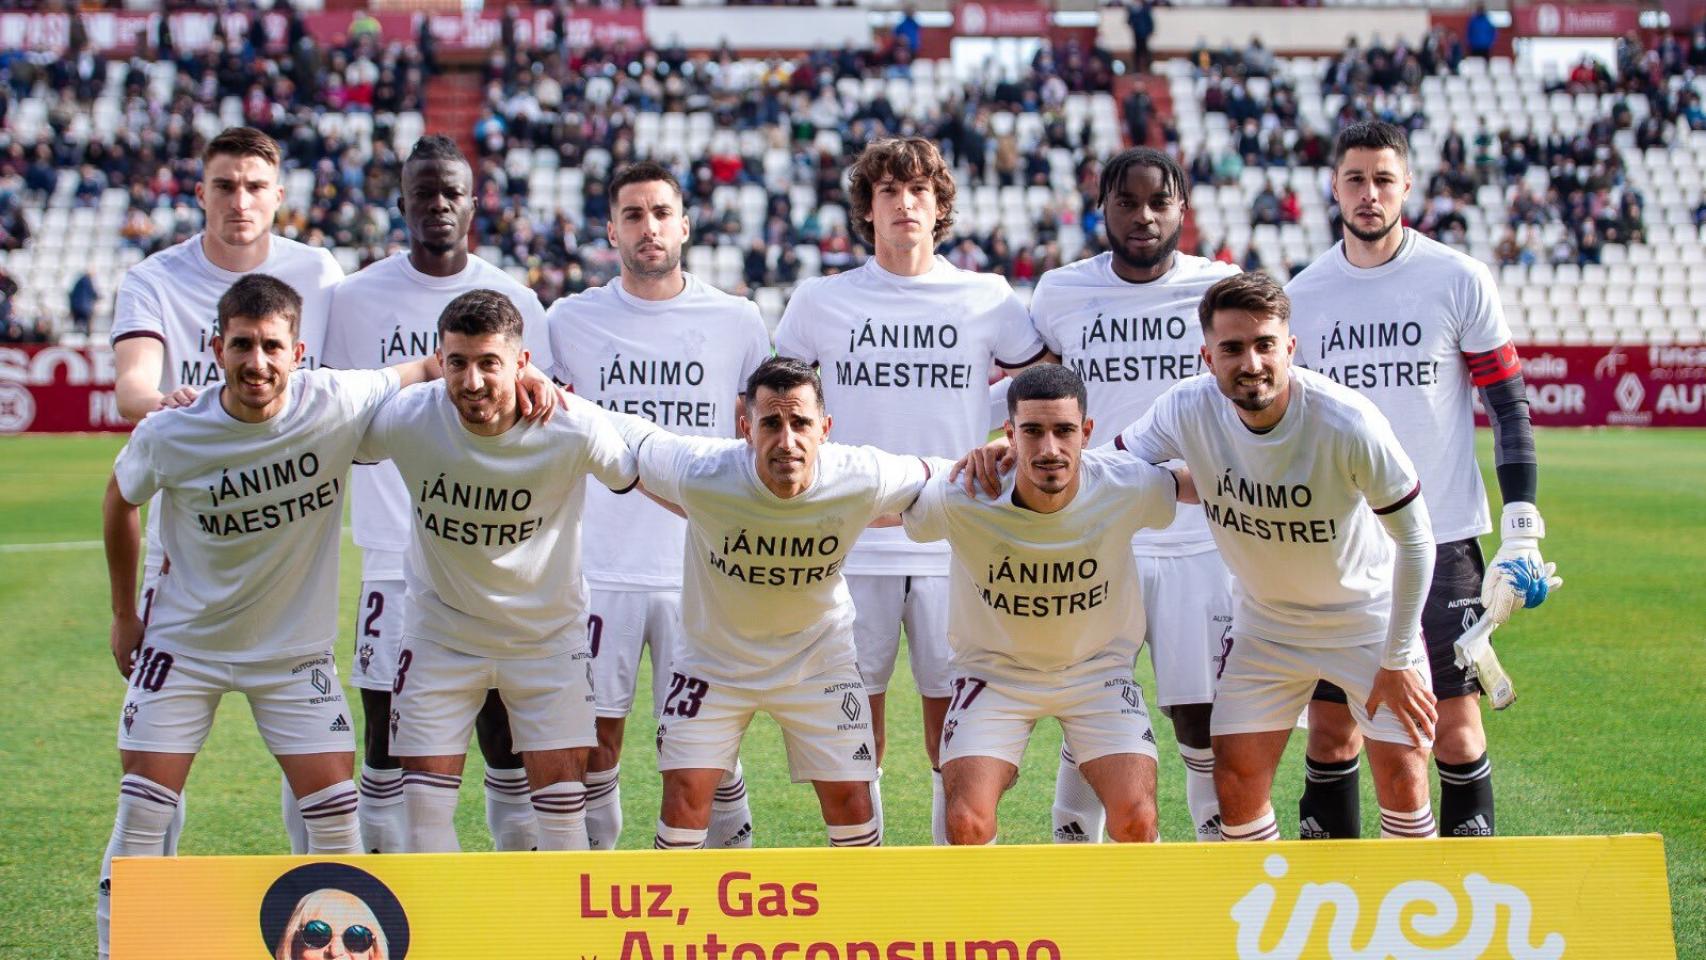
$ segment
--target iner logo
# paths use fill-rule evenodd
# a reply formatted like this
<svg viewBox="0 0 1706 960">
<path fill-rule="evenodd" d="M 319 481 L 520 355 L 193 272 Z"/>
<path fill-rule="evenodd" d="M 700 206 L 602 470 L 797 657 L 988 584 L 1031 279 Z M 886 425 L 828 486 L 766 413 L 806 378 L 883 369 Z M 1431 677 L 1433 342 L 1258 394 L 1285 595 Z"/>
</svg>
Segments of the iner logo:
<svg viewBox="0 0 1706 960">
<path fill-rule="evenodd" d="M 1547 933 L 1538 947 L 1529 943 L 1533 909 L 1527 896 L 1519 887 L 1493 882 L 1477 872 L 1464 877 L 1463 888 L 1469 903 L 1469 928 L 1458 944 L 1434 949 L 1411 942 L 1408 929 L 1428 938 L 1444 936 L 1457 926 L 1460 909 L 1456 893 L 1430 881 L 1406 881 L 1390 889 L 1380 902 L 1373 934 L 1362 948 L 1353 947 L 1351 937 L 1358 924 L 1362 906 L 1358 892 L 1343 882 L 1302 883 L 1280 938 L 1272 950 L 1261 950 L 1262 940 L 1272 940 L 1266 929 L 1278 896 L 1273 883 L 1257 884 L 1230 909 L 1237 927 L 1236 946 L 1238 960 L 1303 960 L 1314 936 L 1318 915 L 1325 910 L 1331 917 L 1325 954 L 1311 949 L 1307 956 L 1335 960 L 1380 960 L 1393 956 L 1417 960 L 1425 958 L 1475 958 L 1486 956 L 1496 936 L 1501 912 L 1506 915 L 1505 951 L 1515 960 L 1558 960 L 1564 955 L 1565 938 L 1558 932 Z M 1282 879 L 1290 869 L 1286 858 L 1277 854 L 1268 856 L 1263 867 L 1270 878 Z"/>
</svg>

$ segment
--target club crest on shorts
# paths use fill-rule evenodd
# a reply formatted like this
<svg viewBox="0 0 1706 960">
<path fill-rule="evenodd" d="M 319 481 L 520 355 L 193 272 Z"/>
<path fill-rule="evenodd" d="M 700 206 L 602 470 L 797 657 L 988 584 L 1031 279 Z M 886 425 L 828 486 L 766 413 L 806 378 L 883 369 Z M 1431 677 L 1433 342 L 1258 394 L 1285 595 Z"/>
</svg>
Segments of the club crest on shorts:
<svg viewBox="0 0 1706 960">
<path fill-rule="evenodd" d="M 122 722 L 127 736 L 131 733 L 135 718 L 139 710 L 138 704 L 132 702 L 128 702 L 123 706 Z"/>
<path fill-rule="evenodd" d="M 660 723 L 656 730 L 655 741 L 655 748 L 660 751 L 663 743 L 667 728 L 665 725 Z"/>
<path fill-rule="evenodd" d="M 950 743 L 956 731 L 958 722 L 957 718 L 952 718 L 945 721 L 943 732 L 943 744 Z"/>
<path fill-rule="evenodd" d="M 370 643 L 364 643 L 359 646 L 357 653 L 358 669 L 364 674 L 369 673 L 374 653 L 374 646 Z"/>
<path fill-rule="evenodd" d="M 398 734 L 400 723 L 400 713 L 398 709 L 394 707 L 390 710 L 389 721 L 389 726 L 392 738 L 396 738 Z"/>
</svg>

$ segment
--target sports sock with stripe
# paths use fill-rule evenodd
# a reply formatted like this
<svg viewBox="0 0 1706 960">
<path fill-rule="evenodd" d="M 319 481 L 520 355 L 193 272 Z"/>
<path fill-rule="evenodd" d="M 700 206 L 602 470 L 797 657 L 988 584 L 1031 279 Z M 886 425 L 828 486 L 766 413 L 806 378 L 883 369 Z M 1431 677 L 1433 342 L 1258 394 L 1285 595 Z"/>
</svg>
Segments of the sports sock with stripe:
<svg viewBox="0 0 1706 960">
<path fill-rule="evenodd" d="M 1306 778 L 1304 790 L 1299 801 L 1300 839 L 1355 839 L 1361 836 L 1359 780 L 1360 758 L 1354 757 L 1342 762 L 1317 760 L 1306 756 Z"/>
<path fill-rule="evenodd" d="M 948 845 L 945 790 L 942 773 L 939 768 L 933 768 L 931 775 L 932 798 L 931 805 L 931 836 L 933 844 L 939 846 Z"/>
<path fill-rule="evenodd" d="M 1380 807 L 1381 823 L 1381 838 L 1386 839 L 1423 839 L 1437 836 L 1437 826 L 1430 806 L 1426 805 L 1416 811 L 1392 811 L 1384 807 Z"/>
<path fill-rule="evenodd" d="M 492 836 L 495 849 L 501 851 L 526 851 L 540 848 L 539 828 L 534 813 L 525 768 L 500 769 L 487 767 L 484 781 L 487 824 Z"/>
<path fill-rule="evenodd" d="M 1221 839 L 1228 842 L 1255 842 L 1276 841 L 1280 839 L 1280 833 L 1273 809 L 1269 808 L 1262 816 L 1251 822 L 1242 824 L 1232 824 L 1223 822 L 1221 828 Z"/>
<path fill-rule="evenodd" d="M 881 845 L 881 828 L 879 819 L 874 818 L 861 824 L 849 825 L 827 825 L 829 845 L 833 847 L 872 847 Z"/>
<path fill-rule="evenodd" d="M 608 770 L 587 772 L 585 776 L 586 798 L 586 820 L 590 850 L 611 850 L 617 848 L 623 825 L 619 776 L 620 763 Z"/>
<path fill-rule="evenodd" d="M 1068 748 L 1063 744 L 1058 768 L 1053 809 L 1053 836 L 1056 843 L 1100 843 L 1105 826 L 1106 814 L 1101 802 L 1080 771 Z"/>
<path fill-rule="evenodd" d="M 454 825 L 461 776 L 420 771 L 405 771 L 402 782 L 407 818 L 407 852 L 458 852 L 460 848 Z"/>
<path fill-rule="evenodd" d="M 309 849 L 309 836 L 307 827 L 300 813 L 297 800 L 286 778 L 281 775 L 280 784 L 280 801 L 281 815 L 288 839 L 291 853 L 297 855 L 306 854 Z"/>
<path fill-rule="evenodd" d="M 1441 836 L 1467 837 L 1495 835 L 1494 797 L 1490 758 L 1484 753 L 1479 757 L 1461 765 L 1436 760 L 1441 787 L 1439 824 Z"/>
<path fill-rule="evenodd" d="M 1199 841 L 1220 841 L 1220 823 L 1219 804 L 1214 782 L 1214 759 L 1212 749 L 1191 747 L 1180 744 L 1179 751 L 1185 767 L 1185 790 L 1187 803 L 1194 827 L 1195 838 Z"/>
<path fill-rule="evenodd" d="M 359 795 L 355 782 L 344 780 L 295 801 L 305 826 L 307 837 L 307 852 L 311 854 L 363 854 L 358 814 Z"/>
<path fill-rule="evenodd" d="M 538 829 L 540 850 L 589 850 L 586 816 L 586 789 L 582 783 L 575 781 L 560 781 L 531 792 L 530 799 Z"/>
<path fill-rule="evenodd" d="M 725 772 L 715 791 L 706 843 L 708 847 L 718 849 L 751 848 L 753 835 L 752 818 L 741 764 L 737 758 L 734 770 Z"/>
<path fill-rule="evenodd" d="M 104 960 L 109 954 L 112 858 L 119 856 L 163 856 L 165 851 L 166 835 L 178 806 L 178 794 L 140 775 L 128 774 L 121 779 L 114 828 L 101 863 L 96 909 L 98 954 Z"/>
<path fill-rule="evenodd" d="M 669 826 L 659 819 L 656 826 L 656 833 L 654 839 L 654 848 L 674 850 L 691 849 L 701 849 L 705 848 L 708 831 L 704 829 L 681 828 Z"/>
<path fill-rule="evenodd" d="M 364 850 L 373 853 L 402 853 L 406 847 L 407 817 L 404 800 L 401 769 L 376 769 L 364 764 L 360 770 L 358 817 Z"/>
</svg>

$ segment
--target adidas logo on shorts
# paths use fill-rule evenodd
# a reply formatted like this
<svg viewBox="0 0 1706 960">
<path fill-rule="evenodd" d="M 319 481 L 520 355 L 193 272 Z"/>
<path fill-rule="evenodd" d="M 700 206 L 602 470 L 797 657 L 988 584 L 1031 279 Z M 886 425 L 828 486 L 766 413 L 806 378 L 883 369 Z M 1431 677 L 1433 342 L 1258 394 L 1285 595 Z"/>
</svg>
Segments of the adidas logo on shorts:
<svg viewBox="0 0 1706 960">
<path fill-rule="evenodd" d="M 1091 838 L 1077 821 L 1073 821 L 1055 829 L 1054 836 L 1057 842 L 1072 843 L 1086 843 L 1091 842 Z"/>
<path fill-rule="evenodd" d="M 1142 739 L 1146 742 L 1152 745 L 1156 744 L 1155 738 L 1151 729 L 1145 729 L 1143 732 Z"/>
<path fill-rule="evenodd" d="M 852 754 L 852 759 L 856 761 L 868 761 L 872 759 L 872 754 L 867 744 L 862 743 L 860 747 Z"/>
<path fill-rule="evenodd" d="M 348 732 L 352 729 L 343 714 L 339 714 L 330 726 L 330 732 Z"/>
</svg>

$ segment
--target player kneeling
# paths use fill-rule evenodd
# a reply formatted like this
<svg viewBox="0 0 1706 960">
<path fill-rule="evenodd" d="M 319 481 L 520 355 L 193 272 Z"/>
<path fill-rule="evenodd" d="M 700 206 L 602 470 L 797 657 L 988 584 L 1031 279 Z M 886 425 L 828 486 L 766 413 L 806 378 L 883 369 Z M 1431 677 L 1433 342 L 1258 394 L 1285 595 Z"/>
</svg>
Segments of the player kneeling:
<svg viewBox="0 0 1706 960">
<path fill-rule="evenodd" d="M 1152 842 L 1158 839 L 1156 815 L 1157 749 L 1141 689 L 1131 678 L 1146 621 L 1130 544 L 1134 532 L 1171 523 L 1177 499 L 1195 502 L 1188 478 L 1115 451 L 1085 452 L 1094 424 L 1085 417 L 1086 389 L 1078 374 L 1051 363 L 1026 370 L 1011 385 L 1005 431 L 1018 465 L 992 500 L 980 500 L 940 475 L 902 516 L 907 534 L 919 541 L 948 540 L 952 550 L 949 635 L 955 680 L 941 745 L 950 843 L 971 845 L 995 842 L 997 801 L 1015 779 L 1031 733 L 1040 717 L 1056 717 L 1087 781 L 1108 811 L 1108 833 L 1115 841 Z"/>
</svg>

